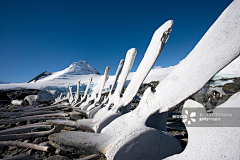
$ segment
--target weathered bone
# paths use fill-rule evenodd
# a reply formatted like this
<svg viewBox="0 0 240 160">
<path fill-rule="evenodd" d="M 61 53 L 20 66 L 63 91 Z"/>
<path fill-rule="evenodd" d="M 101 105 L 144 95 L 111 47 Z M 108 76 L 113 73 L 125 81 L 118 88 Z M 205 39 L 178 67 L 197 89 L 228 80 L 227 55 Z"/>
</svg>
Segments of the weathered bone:
<svg viewBox="0 0 240 160">
<path fill-rule="evenodd" d="M 224 103 L 219 106 L 213 110 L 213 114 L 223 114 L 223 111 L 227 111 L 234 115 L 228 117 L 223 120 L 227 120 L 227 122 L 219 121 L 199 121 L 198 116 L 194 117 L 196 121 L 191 123 L 194 123 L 194 127 L 191 127 L 186 120 L 185 125 L 188 132 L 188 143 L 185 149 L 182 153 L 166 158 L 166 160 L 177 160 L 182 159 L 180 160 L 197 159 L 239 159 L 239 150 L 240 146 L 239 139 L 240 130 L 239 126 L 240 122 L 239 115 L 240 117 L 240 91 L 232 96 Z M 182 112 L 183 116 L 186 110 L 193 112 L 196 112 L 199 116 L 199 112 L 203 114 L 207 114 L 204 106 L 197 102 L 192 100 L 185 101 Z M 234 123 L 238 125 L 233 126 L 229 126 Z M 235 109 L 230 111 L 229 109 Z M 234 110 L 234 113 L 230 112 Z"/>
<path fill-rule="evenodd" d="M 172 25 L 168 30 L 161 32 L 163 30 L 160 30 L 156 31 L 142 60 L 135 74 L 127 88 L 122 98 L 120 97 L 121 91 L 127 76 L 131 68 L 130 66 L 132 65 L 133 61 L 129 61 L 129 65 L 126 65 L 126 71 L 121 74 L 122 78 L 120 76 L 119 84 L 116 89 L 114 93 L 114 98 L 113 100 L 108 102 L 107 106 L 99 110 L 95 115 L 92 120 L 88 120 L 84 119 L 78 121 L 78 126 L 82 124 L 82 128 L 88 129 L 89 131 L 93 131 L 97 133 L 101 132 L 102 129 L 112 121 L 123 114 L 129 112 L 130 108 L 130 103 L 136 94 L 141 84 L 144 80 L 145 78 L 148 74 L 155 62 L 162 50 L 166 42 L 171 31 L 171 30 Z M 89 115 L 92 113 L 96 112 L 98 110 L 92 110 Z M 161 37 L 160 40 L 161 41 L 159 44 L 159 37 Z M 113 105 L 112 109 L 109 108 Z"/>
<path fill-rule="evenodd" d="M 123 58 L 120 62 L 116 72 L 114 81 L 111 88 L 109 92 L 109 94 L 104 100 L 102 103 L 103 104 L 107 103 L 108 100 L 112 98 L 115 86 L 116 86 L 117 82 L 118 79 L 123 67 L 124 63 L 124 59 Z"/>
<path fill-rule="evenodd" d="M 119 64 L 118 68 L 116 72 L 114 81 L 112 85 L 112 87 L 109 92 L 108 96 L 101 102 L 102 103 L 97 105 L 99 106 L 96 106 L 96 103 L 93 104 L 87 108 L 85 108 L 90 110 L 88 113 L 87 111 L 79 109 L 80 108 L 75 108 L 73 109 L 83 114 L 84 115 L 88 115 L 89 117 L 90 113 L 89 112 L 92 112 L 93 108 L 95 112 L 96 111 L 97 111 L 110 99 L 112 99 L 113 95 L 113 89 L 114 89 L 116 84 L 121 71 L 124 63 L 124 60 L 122 59 Z"/>
<path fill-rule="evenodd" d="M 80 83 L 82 81 L 79 80 L 77 84 L 77 91 L 74 97 L 74 101 L 72 105 L 77 103 L 79 99 Z"/>
<path fill-rule="evenodd" d="M 51 125 L 41 124 L 36 124 L 38 125 L 34 124 L 29 124 L 31 125 L 26 125 L 18 127 L 11 128 L 0 131 L 0 137 L 1 135 L 14 134 L 21 133 L 29 131 L 33 129 L 40 128 L 40 129 L 42 128 L 47 129 L 51 129 Z"/>
<path fill-rule="evenodd" d="M 82 102 L 80 103 L 84 102 L 87 96 L 87 93 L 91 84 L 92 80 L 92 78 L 90 78 L 88 82 L 87 86 L 85 90 L 84 95 L 81 100 L 80 102 Z"/>
<path fill-rule="evenodd" d="M 119 98 L 121 93 L 121 92 L 126 80 L 129 73 L 131 69 L 137 52 L 135 48 L 131 48 L 133 49 L 129 49 L 126 55 L 125 60 L 125 61 L 121 75 L 120 75 L 118 83 L 116 88 L 113 94 L 111 89 L 111 92 L 109 94 L 110 97 L 109 98 L 108 104 L 113 104 L 116 96 L 116 98 Z M 86 109 L 88 115 L 91 111 L 95 108 L 98 107 L 94 104 L 93 104 Z M 116 81 L 119 75 L 118 70 L 117 71 L 117 75 L 116 73 L 115 81 Z M 101 105 L 99 105 L 99 110 L 101 107 Z"/>
<path fill-rule="evenodd" d="M 11 118 L 15 118 L 27 116 L 34 115 L 44 114 L 51 113 L 59 113 L 59 111 L 37 111 L 33 112 L 7 112 L 3 113 L 5 112 L 0 113 L 0 117 Z"/>
<path fill-rule="evenodd" d="M 70 94 L 69 101 L 70 105 L 72 103 L 74 99 L 72 91 L 72 87 L 69 87 L 69 96 Z"/>
<path fill-rule="evenodd" d="M 32 138 L 44 136 L 47 136 L 54 133 L 58 133 L 65 127 L 62 125 L 54 125 L 54 128 L 48 131 L 36 132 L 24 133 L 18 134 L 14 134 L 0 135 L 0 141 L 9 140 L 14 140 L 21 139 Z"/>
<path fill-rule="evenodd" d="M 47 146 L 42 146 L 35 144 L 22 142 L 20 141 L 0 141 L 0 146 L 13 146 L 24 147 L 33 149 L 41 151 L 50 152 L 53 150 L 51 147 Z"/>
<path fill-rule="evenodd" d="M 13 118 L 8 118 L 0 120 L 0 124 L 2 124 L 0 125 L 5 124 L 17 122 L 25 121 L 38 119 L 44 117 L 56 117 L 57 115 L 57 117 L 61 116 L 59 117 L 63 116 L 64 117 L 69 115 L 66 113 L 54 113 L 52 114 L 44 114 L 40 115 L 28 116 L 17 118 L 15 118 L 11 119 Z"/>
<path fill-rule="evenodd" d="M 108 77 L 109 67 L 107 66 L 105 70 L 104 77 L 103 75 L 100 81 L 97 85 L 93 92 L 92 93 L 90 97 L 87 97 L 87 99 L 84 103 L 80 104 L 80 109 L 84 109 L 89 107 L 92 103 L 96 103 L 99 102 L 101 97 L 103 88 L 106 81 Z M 76 108 L 78 105 L 75 105 Z"/>
<path fill-rule="evenodd" d="M 62 104 L 56 105 L 46 106 L 38 108 L 32 108 L 24 110 L 24 112 L 31 112 L 43 110 L 52 110 L 56 108 L 58 109 L 63 108 L 67 108 L 68 103 L 66 104 Z"/>
<path fill-rule="evenodd" d="M 100 155 L 101 154 L 93 154 L 79 159 L 76 160 L 92 160 L 99 159 Z"/>
<path fill-rule="evenodd" d="M 130 71 L 136 55 L 136 49 L 130 49 L 126 56 L 122 74 L 120 75 L 119 82 L 113 96 L 109 101 L 106 107 L 101 109 L 101 106 L 92 110 L 92 111 L 86 113 L 90 115 L 92 113 L 97 112 L 93 119 L 82 119 L 76 122 L 72 122 L 76 125 L 76 128 L 80 128 L 86 130 L 99 133 L 102 129 L 117 117 L 121 116 L 121 113 L 118 113 L 119 110 L 122 109 L 122 113 L 127 113 L 130 109 L 129 105 L 133 98 L 136 94 L 141 84 L 154 64 L 156 60 L 161 52 L 167 40 L 171 30 L 173 21 L 170 26 L 165 30 L 160 28 L 155 32 L 143 59 L 140 64 L 135 74 L 127 88 L 122 98 L 120 96 L 122 88 L 128 75 Z M 53 121 L 55 125 L 63 121 Z M 113 103 L 114 105 L 112 109 L 110 108 Z M 81 109 L 86 111 L 86 108 Z M 159 38 L 161 42 L 159 44 Z"/>
<path fill-rule="evenodd" d="M 74 151 L 84 149 L 92 153 L 96 153 L 101 152 L 105 154 L 108 159 L 162 159 L 177 153 L 181 152 L 181 146 L 177 139 L 165 132 L 166 128 L 167 111 L 191 95 L 199 90 L 220 70 L 237 57 L 240 53 L 240 30 L 238 29 L 240 26 L 240 0 L 234 0 L 211 27 L 187 57 L 177 66 L 173 72 L 158 85 L 155 92 L 152 92 L 151 89 L 147 89 L 138 107 L 131 112 L 120 117 L 113 121 L 102 130 L 101 134 L 81 132 L 74 132 L 74 131 L 56 134 L 49 136 L 50 142 L 53 146 L 70 151 Z M 168 28 L 172 25 L 173 21 L 167 21 L 161 28 Z"/>
<path fill-rule="evenodd" d="M 54 100 L 56 101 L 52 104 L 55 105 L 62 102 L 67 101 L 68 101 L 69 97 L 68 96 L 62 97 L 62 92 L 59 97 Z"/>
</svg>

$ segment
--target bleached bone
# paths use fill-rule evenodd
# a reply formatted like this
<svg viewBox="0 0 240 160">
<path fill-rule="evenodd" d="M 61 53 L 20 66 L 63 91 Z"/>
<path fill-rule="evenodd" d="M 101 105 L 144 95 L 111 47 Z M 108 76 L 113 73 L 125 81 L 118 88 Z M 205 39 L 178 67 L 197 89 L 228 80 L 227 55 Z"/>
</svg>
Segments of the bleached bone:
<svg viewBox="0 0 240 160">
<path fill-rule="evenodd" d="M 99 159 L 100 158 L 100 154 L 93 154 L 79 159 L 76 160 L 92 160 Z"/>
<path fill-rule="evenodd" d="M 74 101 L 72 105 L 76 104 L 78 102 L 79 98 L 80 84 L 81 81 L 79 80 L 77 84 L 77 91 L 74 97 Z"/>
<path fill-rule="evenodd" d="M 55 113 L 53 114 L 44 114 L 40 115 L 28 116 L 17 118 L 8 118 L 0 120 L 0 124 L 2 125 L 3 124 L 13 123 L 18 122 L 25 121 L 38 119 L 42 117 L 56 117 L 57 115 L 57 117 L 61 116 L 59 117 L 63 116 L 64 117 L 69 115 L 66 113 Z"/>
<path fill-rule="evenodd" d="M 30 105 L 34 105 L 35 106 L 40 104 L 41 103 L 37 102 L 37 95 L 29 95 L 25 97 L 24 100 L 28 102 Z"/>
<path fill-rule="evenodd" d="M 69 103 L 71 104 L 72 103 L 74 99 L 72 91 L 72 87 L 69 87 Z"/>
<path fill-rule="evenodd" d="M 0 117 L 11 118 L 15 118 L 27 116 L 34 115 L 44 114 L 51 113 L 59 113 L 59 111 L 37 111 L 35 112 L 26 112 L 28 113 L 24 112 L 7 112 L 3 113 L 5 112 L 0 113 Z"/>
<path fill-rule="evenodd" d="M 93 153 L 103 152 L 108 159 L 162 159 L 177 153 L 181 152 L 181 146 L 177 139 L 166 132 L 166 122 L 168 114 L 167 111 L 188 97 L 202 88 L 217 72 L 223 68 L 233 60 L 240 54 L 240 29 L 240 0 L 234 0 L 211 27 L 191 52 L 157 87 L 155 92 L 152 92 L 150 88 L 146 90 L 138 107 L 133 111 L 118 118 L 105 127 L 100 134 L 95 133 L 77 132 L 72 131 L 70 132 L 54 134 L 49 136 L 50 144 L 56 147 L 70 151 L 83 150 Z M 162 27 L 166 27 L 173 23 L 171 21 L 167 21 Z"/>
<path fill-rule="evenodd" d="M 96 103 L 99 102 L 99 101 L 101 97 L 103 88 L 106 81 L 108 77 L 108 73 L 110 68 L 107 66 L 105 70 L 104 77 L 103 75 L 100 81 L 95 88 L 90 97 L 87 97 L 87 100 L 79 106 L 80 108 L 81 109 L 89 107 L 92 103 Z M 74 106 L 76 107 L 79 105 Z"/>
<path fill-rule="evenodd" d="M 92 110 L 89 114 L 94 114 L 94 112 L 97 112 L 93 119 L 82 119 L 72 123 L 76 124 L 76 128 L 80 128 L 86 130 L 99 133 L 103 128 L 116 118 L 129 111 L 131 106 L 129 105 L 133 98 L 136 94 L 141 84 L 144 80 L 147 75 L 161 52 L 167 40 L 172 28 L 173 22 L 169 20 L 168 27 L 163 28 L 161 27 L 155 32 L 147 50 L 134 76 L 128 86 L 122 98 L 120 96 L 122 88 L 133 63 L 136 53 L 136 49 L 130 49 L 126 56 L 126 60 L 124 65 L 122 74 L 120 75 L 119 82 L 115 91 L 112 99 L 108 102 L 107 106 L 103 108 L 98 111 L 101 106 L 97 108 Z M 60 121 L 56 120 L 51 122 L 54 124 L 60 124 L 62 123 L 61 119 Z M 122 113 L 119 112 L 120 108 Z M 114 104 L 111 110 L 110 108 Z M 81 109 L 85 111 L 85 108 Z"/>
<path fill-rule="evenodd" d="M 22 142 L 20 141 L 0 141 L 0 146 L 13 146 L 24 147 L 33 149 L 41 151 L 50 152 L 53 150 L 51 147 L 47 146 L 42 146 L 35 144 Z"/>
<path fill-rule="evenodd" d="M 239 139 L 240 130 L 239 126 L 240 122 L 239 116 L 240 114 L 240 92 L 233 95 L 224 103 L 219 106 L 213 110 L 213 115 L 230 113 L 232 116 L 225 117 L 215 116 L 222 118 L 220 121 L 200 121 L 200 117 L 199 114 L 207 114 L 204 106 L 199 103 L 195 101 L 191 100 L 186 101 L 183 107 L 182 114 L 184 116 L 187 109 L 189 113 L 196 113 L 196 117 L 193 117 L 196 121 L 189 125 L 187 120 L 185 123 L 188 133 L 188 143 L 185 149 L 182 153 L 166 158 L 165 160 L 177 160 L 182 159 L 180 160 L 197 159 L 240 159 L 239 150 L 240 146 Z M 195 125 L 192 128 L 191 125 Z"/>
<path fill-rule="evenodd" d="M 24 133 L 18 134 L 14 134 L 0 135 L 0 141 L 7 140 L 15 140 L 19 139 L 34 138 L 43 136 L 47 136 L 54 133 L 58 133 L 65 127 L 62 125 L 54 125 L 54 128 L 48 131 L 36 132 Z M 39 126 L 38 128 L 40 128 Z"/>
<path fill-rule="evenodd" d="M 108 101 L 113 96 L 112 92 L 113 94 L 113 90 L 116 84 L 121 71 L 124 63 L 124 60 L 122 59 L 119 64 L 118 67 L 117 72 L 116 70 L 115 78 L 113 82 L 112 87 L 110 90 L 108 95 L 107 98 L 104 99 L 101 103 L 100 105 L 99 103 L 97 107 L 96 105 L 96 103 L 94 103 L 87 108 L 85 109 L 88 109 L 89 107 L 90 110 L 94 108 L 99 107 L 100 107 Z M 84 115 L 87 115 L 87 112 L 84 110 L 82 110 L 78 108 L 73 108 L 76 110 L 79 112 L 80 112 Z"/>
<path fill-rule="evenodd" d="M 155 62 L 162 50 L 166 42 L 171 31 L 171 27 L 167 29 L 169 30 L 161 30 L 161 27 L 156 31 L 142 60 L 134 76 L 128 86 L 123 95 L 123 97 L 120 97 L 121 91 L 127 76 L 131 68 L 127 65 L 126 70 L 123 74 L 123 76 L 121 73 L 122 79 L 120 76 L 119 84 L 117 87 L 113 101 L 109 101 L 107 105 L 96 113 L 97 109 L 90 111 L 89 115 L 91 114 L 95 114 L 95 116 L 91 119 L 82 119 L 77 121 L 79 127 L 79 125 L 81 125 L 83 129 L 91 131 L 98 133 L 107 125 L 112 121 L 123 114 L 129 112 L 130 108 L 130 103 L 136 94 L 141 84 L 144 80 L 145 78 L 148 74 Z M 133 61 L 129 61 L 129 64 L 133 63 Z M 159 38 L 160 40 L 162 42 L 159 42 Z M 109 108 L 112 107 L 111 109 Z M 91 117 L 93 116 L 88 116 Z"/>
<path fill-rule="evenodd" d="M 26 104 L 27 103 L 23 100 L 12 100 L 11 104 L 17 106 L 25 106 Z"/>
<path fill-rule="evenodd" d="M 122 59 L 119 64 L 116 72 L 114 81 L 108 95 L 104 100 L 102 103 L 104 104 L 107 103 L 108 100 L 112 98 L 113 94 L 113 91 L 117 83 L 117 81 L 122 70 L 122 68 L 124 64 L 124 59 Z"/>
<path fill-rule="evenodd" d="M 11 134 L 15 134 L 24 132 L 31 131 L 33 129 L 51 129 L 51 125 L 38 125 L 34 126 L 25 126 L 21 128 L 13 127 L 15 128 L 9 128 L 12 130 L 5 129 L 7 130 L 3 130 L 4 132 L 1 131 L 0 134 L 0 138 L 1 140 L 1 136 L 4 135 Z"/>
<path fill-rule="evenodd" d="M 108 104 L 113 104 L 115 99 L 115 98 L 119 98 L 123 87 L 127 78 L 128 75 L 132 67 L 135 57 L 137 53 L 136 49 L 135 48 L 129 49 L 126 55 L 125 60 L 125 61 L 121 75 L 120 75 L 118 83 L 116 88 L 113 94 L 111 89 L 111 92 L 109 94 L 110 97 L 109 98 Z M 93 104 L 86 109 L 88 115 L 93 112 L 91 111 L 94 109 L 93 113 L 97 111 L 97 109 L 101 109 L 102 105 L 102 104 L 97 107 L 99 108 L 95 108 L 98 106 L 95 104 Z M 117 75 L 116 78 L 118 78 Z M 117 74 L 119 74 L 118 72 Z"/>
<path fill-rule="evenodd" d="M 89 80 L 86 88 L 83 96 L 81 99 L 80 103 L 84 102 L 86 100 L 87 94 L 88 91 L 92 81 L 92 76 Z"/>
<path fill-rule="evenodd" d="M 24 132 L 28 131 L 29 129 L 33 129 L 40 126 L 47 126 L 47 127 L 51 125 L 45 125 L 48 123 L 44 122 L 40 122 L 40 123 L 29 124 L 27 125 L 15 127 L 3 130 L 0 131 L 0 135 L 13 134 Z"/>
<path fill-rule="evenodd" d="M 24 110 L 24 112 L 31 112 L 43 110 L 54 110 L 55 108 L 58 109 L 63 108 L 67 108 L 67 105 L 69 104 L 62 104 L 58 105 L 54 105 L 48 106 L 37 108 L 32 108 Z"/>
</svg>

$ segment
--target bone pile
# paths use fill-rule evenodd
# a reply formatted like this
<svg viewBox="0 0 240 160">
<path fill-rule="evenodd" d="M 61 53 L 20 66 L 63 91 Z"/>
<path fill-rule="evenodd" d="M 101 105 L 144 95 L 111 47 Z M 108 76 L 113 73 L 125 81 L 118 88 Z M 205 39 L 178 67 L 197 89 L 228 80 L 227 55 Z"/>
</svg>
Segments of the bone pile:
<svg viewBox="0 0 240 160">
<path fill-rule="evenodd" d="M 186 109 L 190 108 L 194 111 L 200 108 L 203 113 L 207 113 L 205 106 L 193 100 L 199 90 L 219 71 L 240 55 L 240 0 L 234 0 L 226 9 L 209 29 L 192 51 L 171 73 L 154 88 L 147 88 L 141 98 L 136 100 L 136 96 L 143 87 L 143 82 L 166 44 L 173 27 L 173 21 L 169 20 L 156 30 L 141 62 L 134 76 L 128 86 L 124 89 L 124 85 L 138 51 L 134 48 L 129 49 L 126 54 L 125 59 L 120 61 L 113 84 L 108 93 L 102 92 L 108 76 L 109 68 L 107 66 L 104 74 L 92 93 L 87 95 L 92 78 L 90 78 L 84 95 L 80 95 L 81 80 L 77 81 L 77 91 L 74 95 L 70 86 L 69 93 L 65 97 L 61 94 L 57 97 L 49 91 L 41 91 L 36 95 L 29 95 L 23 100 L 13 100 L 10 108 L 2 109 L 0 123 L 1 127 L 0 136 L 0 145 L 3 149 L 7 146 L 13 146 L 22 147 L 26 152 L 17 153 L 27 156 L 32 155 L 35 150 L 41 151 L 42 157 L 35 157 L 39 159 L 46 159 L 57 155 L 62 158 L 71 159 L 106 159 L 110 160 L 161 159 L 239 159 L 240 140 L 239 142 L 240 127 L 224 127 L 222 123 L 215 123 L 209 122 L 203 123 L 201 127 L 191 127 L 188 121 L 174 121 L 171 117 L 178 109 L 179 115 L 187 113 Z M 236 92 L 226 101 L 210 109 L 214 113 L 220 113 L 220 110 L 230 107 L 234 107 L 238 116 L 240 104 L 240 92 Z M 232 117 L 231 121 L 226 123 L 240 124 L 239 117 Z M 213 97 L 223 97 L 213 92 Z"/>
</svg>

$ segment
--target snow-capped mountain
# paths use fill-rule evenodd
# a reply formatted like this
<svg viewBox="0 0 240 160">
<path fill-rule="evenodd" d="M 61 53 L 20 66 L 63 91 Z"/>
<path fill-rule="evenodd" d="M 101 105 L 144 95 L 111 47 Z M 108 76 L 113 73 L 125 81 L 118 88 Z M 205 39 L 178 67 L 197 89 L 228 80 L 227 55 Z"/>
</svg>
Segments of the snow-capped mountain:
<svg viewBox="0 0 240 160">
<path fill-rule="evenodd" d="M 61 71 L 57 72 L 46 72 L 50 74 L 39 78 L 36 82 L 17 84 L 18 83 L 4 84 L 0 84 L 0 89 L 24 88 L 47 89 L 54 89 L 59 91 L 64 92 L 68 91 L 68 86 L 72 86 L 74 92 L 76 89 L 77 80 L 81 80 L 81 91 L 84 91 L 89 78 L 93 77 L 92 86 L 89 88 L 92 90 L 100 80 L 102 76 L 97 70 L 88 64 L 84 61 L 78 61 L 80 62 L 75 62 L 65 69 Z M 210 92 L 211 88 L 216 90 L 222 92 L 217 86 L 222 86 L 227 83 L 232 83 L 233 81 L 232 79 L 236 77 L 240 77 L 240 56 L 214 76 L 210 82 L 205 85 L 210 86 L 210 87 L 204 89 L 203 92 Z M 166 68 L 156 67 L 150 71 L 150 72 L 143 83 L 148 83 L 152 81 L 160 81 L 167 77 L 169 73 L 175 69 L 177 65 L 171 66 Z M 110 75 L 107 81 L 105 84 L 105 88 L 108 88 L 113 83 L 115 75 Z M 131 72 L 127 79 L 126 86 L 132 78 L 136 72 Z"/>
<path fill-rule="evenodd" d="M 28 82 L 34 83 L 38 81 L 47 81 L 51 80 L 52 81 L 58 79 L 64 79 L 69 76 L 72 75 L 84 75 L 95 74 L 100 75 L 100 74 L 95 68 L 90 65 L 85 61 L 81 61 L 77 62 L 74 62 L 69 66 L 65 69 L 61 71 L 55 72 L 44 72 L 37 76 L 33 79 Z"/>
</svg>

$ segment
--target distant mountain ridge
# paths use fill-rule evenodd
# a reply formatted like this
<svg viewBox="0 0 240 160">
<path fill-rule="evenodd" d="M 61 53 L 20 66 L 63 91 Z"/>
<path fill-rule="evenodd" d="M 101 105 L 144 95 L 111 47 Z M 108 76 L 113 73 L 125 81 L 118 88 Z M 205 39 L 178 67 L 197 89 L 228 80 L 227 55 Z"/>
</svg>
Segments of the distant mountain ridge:
<svg viewBox="0 0 240 160">
<path fill-rule="evenodd" d="M 74 62 L 65 69 L 61 71 L 55 72 L 48 72 L 46 71 L 40 74 L 34 78 L 29 81 L 29 83 L 34 82 L 36 82 L 40 80 L 44 81 L 45 80 L 62 79 L 66 79 L 64 78 L 70 75 L 84 75 L 95 74 L 100 75 L 100 74 L 93 66 L 89 65 L 86 61 L 81 61 L 81 60 L 78 62 Z"/>
</svg>

